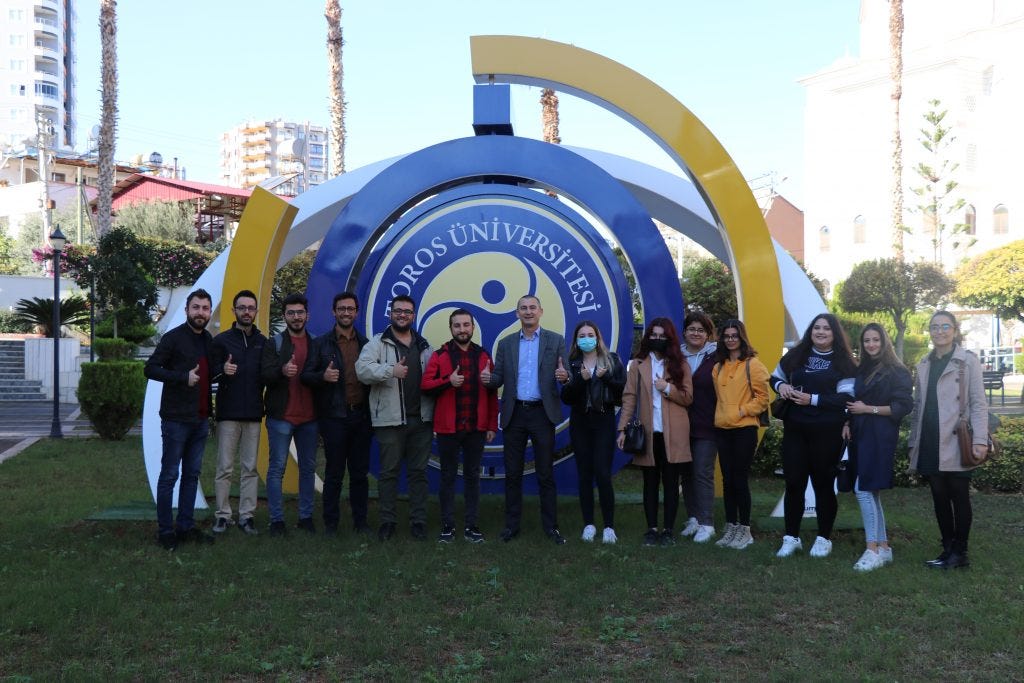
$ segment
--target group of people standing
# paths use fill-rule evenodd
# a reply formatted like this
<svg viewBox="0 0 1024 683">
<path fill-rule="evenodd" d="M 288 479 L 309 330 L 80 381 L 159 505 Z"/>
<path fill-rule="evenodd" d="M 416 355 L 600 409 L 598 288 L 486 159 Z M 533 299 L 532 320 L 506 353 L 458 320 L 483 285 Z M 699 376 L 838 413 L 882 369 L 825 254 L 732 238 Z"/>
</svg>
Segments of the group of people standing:
<svg viewBox="0 0 1024 683">
<path fill-rule="evenodd" d="M 681 493 L 687 518 L 680 534 L 702 544 L 715 537 L 713 502 L 716 458 L 722 470 L 725 529 L 716 545 L 741 550 L 752 544 L 749 474 L 772 388 L 786 404 L 782 447 L 785 478 L 785 534 L 778 555 L 784 558 L 803 548 L 799 534 L 808 477 L 815 492 L 818 531 L 810 555 L 828 556 L 836 513 L 835 468 L 847 442 L 857 475 L 857 496 L 865 524 L 866 550 L 854 568 L 867 571 L 893 561 L 878 491 L 892 487 L 893 459 L 900 422 L 914 407 L 910 374 L 899 361 L 883 328 L 872 322 L 861 332 L 859 365 L 835 316 L 819 314 L 772 375 L 757 356 L 741 320 L 729 319 L 716 329 L 706 314 L 691 311 L 684 320 L 682 341 L 671 319 L 657 316 L 648 324 L 628 365 L 607 348 L 600 329 L 589 319 L 576 323 L 568 349 L 562 335 L 539 326 L 544 311 L 536 295 L 521 296 L 515 309 L 521 328 L 498 341 L 494 358 L 473 340 L 476 324 L 469 310 L 455 309 L 449 316 L 450 339 L 436 349 L 415 330 L 416 302 L 402 295 L 391 300 L 389 326 L 369 340 L 355 326 L 360 304 L 354 292 L 341 292 L 332 299 L 333 328 L 315 339 L 307 331 L 308 301 L 300 294 L 289 295 L 281 305 L 286 329 L 268 338 L 254 324 L 259 305 L 253 291 L 241 290 L 232 301 L 235 323 L 214 338 L 206 329 L 212 310 L 212 297 L 200 288 L 187 296 L 185 323 L 165 334 L 145 366 L 145 376 L 164 383 L 160 409 L 163 452 L 157 487 L 158 541 L 168 550 L 185 541 L 211 543 L 215 537 L 194 525 L 194 503 L 216 388 L 218 453 L 214 535 L 235 526 L 255 536 L 256 462 L 261 423 L 265 419 L 270 451 L 266 487 L 271 535 L 285 535 L 282 486 L 289 449 L 294 442 L 298 467 L 298 529 L 312 533 L 317 443 L 324 443 L 323 532 L 336 535 L 341 518 L 340 497 L 346 468 L 353 530 L 368 535 L 368 475 L 371 438 L 377 438 L 380 454 L 378 539 L 385 542 L 397 534 L 397 483 L 404 464 L 408 482 L 410 535 L 419 541 L 427 538 L 428 463 L 435 436 L 441 468 L 439 542 L 455 540 L 455 487 L 461 459 L 465 502 L 463 539 L 478 544 L 486 539 L 479 526 L 480 465 L 484 448 L 502 428 L 506 486 L 503 542 L 519 536 L 522 516 L 522 482 L 528 445 L 532 446 L 544 532 L 556 545 L 566 543 L 557 522 L 557 495 L 553 471 L 555 435 L 564 404 L 570 408 L 569 429 L 578 474 L 584 542 L 597 540 L 594 488 L 598 491 L 604 543 L 617 543 L 611 470 L 615 448 L 624 446 L 626 425 L 636 417 L 642 426 L 645 444 L 632 460 L 643 472 L 644 545 L 673 545 Z M 956 318 L 940 310 L 929 325 L 934 349 L 918 366 L 917 408 L 910 442 L 911 465 L 930 480 L 944 550 L 929 567 L 966 567 L 971 514 L 968 469 L 961 466 L 952 429 L 959 382 L 967 381 L 976 449 L 985 447 L 987 436 L 980 363 L 961 347 Z M 236 456 L 241 469 L 238 520 L 234 521 L 229 493 Z M 177 519 L 173 518 L 172 495 L 180 470 L 181 482 Z M 504 386 L 500 416 L 497 390 Z"/>
</svg>

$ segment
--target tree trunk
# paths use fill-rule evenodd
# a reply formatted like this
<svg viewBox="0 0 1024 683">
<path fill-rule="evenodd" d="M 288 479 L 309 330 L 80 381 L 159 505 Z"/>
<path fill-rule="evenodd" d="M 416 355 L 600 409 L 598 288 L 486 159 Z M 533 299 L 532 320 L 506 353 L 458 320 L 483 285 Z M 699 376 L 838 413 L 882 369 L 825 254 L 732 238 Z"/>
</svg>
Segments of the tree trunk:
<svg viewBox="0 0 1024 683">
<path fill-rule="evenodd" d="M 904 203 L 902 143 L 900 125 L 900 104 L 902 96 L 903 48 L 902 49 L 904 24 L 902 0 L 890 0 L 890 75 L 892 86 L 891 96 L 893 123 L 892 154 L 892 208 L 891 217 L 896 258 L 902 261 L 904 257 Z M 900 348 L 897 352 L 902 358 L 902 334 L 900 340 Z"/>
<path fill-rule="evenodd" d="M 330 175 L 335 176 L 345 172 L 345 143 L 346 135 L 344 118 L 346 105 L 344 98 L 342 53 L 343 49 L 343 35 L 341 25 L 342 11 L 339 0 L 326 0 L 325 15 L 328 24 L 327 43 L 329 78 L 330 122 Z"/>
<path fill-rule="evenodd" d="M 559 123 L 558 98 L 555 92 L 551 89 L 543 89 L 540 101 L 542 108 L 543 140 L 548 143 L 557 144 L 561 144 L 561 139 L 559 136 Z"/>
<path fill-rule="evenodd" d="M 893 316 L 893 320 L 896 330 L 896 334 L 893 341 L 894 350 L 897 357 L 905 362 L 903 354 L 904 350 L 904 340 L 907 324 L 906 315 L 902 316 Z"/>
<path fill-rule="evenodd" d="M 97 212 L 98 216 L 97 241 L 111 230 L 112 196 L 114 181 L 114 160 L 117 112 L 117 69 L 116 46 L 116 0 L 100 0 L 99 24 L 101 41 L 101 120 L 98 141 Z"/>
</svg>

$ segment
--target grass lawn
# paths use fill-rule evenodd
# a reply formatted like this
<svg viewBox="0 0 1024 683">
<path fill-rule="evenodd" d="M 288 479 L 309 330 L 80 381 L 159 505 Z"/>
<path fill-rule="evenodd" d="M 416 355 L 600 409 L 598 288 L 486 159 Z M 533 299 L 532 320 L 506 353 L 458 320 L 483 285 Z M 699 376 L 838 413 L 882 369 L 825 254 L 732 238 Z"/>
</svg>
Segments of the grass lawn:
<svg viewBox="0 0 1024 683">
<path fill-rule="evenodd" d="M 139 439 L 116 443 L 68 439 L 41 442 L 0 466 L 0 679 L 5 680 L 340 680 L 658 680 L 688 678 L 715 680 L 1020 680 L 1024 674 L 1024 524 L 1021 496 L 976 495 L 971 569 L 953 572 L 926 570 L 921 563 L 938 552 L 930 495 L 923 489 L 891 490 L 883 498 L 895 550 L 895 564 L 864 576 L 851 570 L 863 547 L 854 497 L 841 496 L 842 519 L 853 529 L 838 532 L 832 556 L 821 561 L 803 554 L 784 560 L 773 557 L 782 533 L 763 522 L 752 547 L 741 552 L 683 542 L 666 549 L 640 547 L 644 515 L 636 503 L 617 507 L 618 546 L 579 542 L 580 515 L 574 498 L 560 500 L 561 526 L 570 543 L 556 548 L 540 533 L 538 501 L 527 498 L 523 535 L 511 544 L 500 544 L 501 499 L 484 497 L 482 526 L 489 539 L 484 545 L 415 543 L 403 523 L 395 540 L 385 545 L 355 537 L 348 531 L 335 538 L 301 536 L 248 538 L 233 528 L 212 546 L 183 546 L 171 554 L 156 546 L 154 522 L 87 521 L 87 516 L 148 496 Z M 783 490 L 780 480 L 756 481 L 755 515 L 767 516 Z M 618 475 L 617 490 L 635 493 L 639 487 L 635 471 Z M 201 483 L 212 493 L 213 458 L 210 450 Z M 438 532 L 438 509 L 432 500 L 430 533 Z M 814 520 L 806 520 L 805 549 L 813 539 Z M 267 516 L 262 499 L 256 522 L 265 531 Z M 288 502 L 287 519 L 294 525 L 295 501 Z"/>
</svg>

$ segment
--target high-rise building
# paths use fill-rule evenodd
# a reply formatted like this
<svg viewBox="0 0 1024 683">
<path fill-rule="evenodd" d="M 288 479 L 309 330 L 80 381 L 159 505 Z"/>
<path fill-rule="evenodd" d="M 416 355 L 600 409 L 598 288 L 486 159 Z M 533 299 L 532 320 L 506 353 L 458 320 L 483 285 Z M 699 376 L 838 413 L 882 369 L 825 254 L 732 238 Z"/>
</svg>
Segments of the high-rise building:
<svg viewBox="0 0 1024 683">
<path fill-rule="evenodd" d="M 265 121 L 248 121 L 224 133 L 221 140 L 221 178 L 225 185 L 249 189 L 274 178 L 272 191 L 281 195 L 294 196 L 325 181 L 327 176 L 327 128 L 308 123 L 297 123 L 277 119 Z"/>
<path fill-rule="evenodd" d="M 0 0 L 0 146 L 22 147 L 27 139 L 34 145 L 37 133 L 37 118 L 41 115 L 50 121 L 53 131 L 52 145 L 58 150 L 70 150 L 75 144 L 76 112 L 76 25 L 75 0 Z"/>
</svg>

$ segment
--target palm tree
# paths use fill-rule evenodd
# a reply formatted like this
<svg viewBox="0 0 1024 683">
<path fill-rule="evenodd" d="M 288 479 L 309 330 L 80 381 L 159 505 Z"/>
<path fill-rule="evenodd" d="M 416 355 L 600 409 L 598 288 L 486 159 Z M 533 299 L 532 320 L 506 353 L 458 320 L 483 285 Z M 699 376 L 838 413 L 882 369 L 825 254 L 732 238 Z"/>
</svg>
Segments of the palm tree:
<svg viewBox="0 0 1024 683">
<path fill-rule="evenodd" d="M 99 23 L 101 36 L 101 121 L 98 139 L 98 149 L 97 208 L 98 218 L 97 239 L 102 237 L 111 230 L 112 195 L 114 180 L 114 154 L 116 131 L 117 107 L 116 17 L 116 0 L 101 0 L 100 5 Z"/>
<path fill-rule="evenodd" d="M 902 261 L 904 257 L 904 235 L 905 229 L 903 217 L 904 212 L 903 173 L 902 144 L 900 126 L 900 103 L 902 95 L 902 82 L 903 60 L 902 49 L 904 22 L 902 0 L 890 0 L 890 76 L 892 84 L 891 96 L 893 120 L 892 161 L 892 208 L 891 217 L 896 258 Z"/>
<path fill-rule="evenodd" d="M 561 139 L 559 136 L 559 123 L 558 98 L 554 90 L 547 88 L 542 91 L 540 101 L 542 108 L 543 140 L 553 144 L 561 144 Z"/>
<path fill-rule="evenodd" d="M 341 25 L 342 11 L 339 0 L 326 0 L 325 15 L 328 24 L 327 45 L 329 76 L 330 122 L 331 120 L 330 145 L 330 174 L 334 176 L 345 172 L 345 141 L 346 135 L 344 119 L 346 103 L 344 99 L 342 54 L 343 46 L 343 35 Z"/>
</svg>

